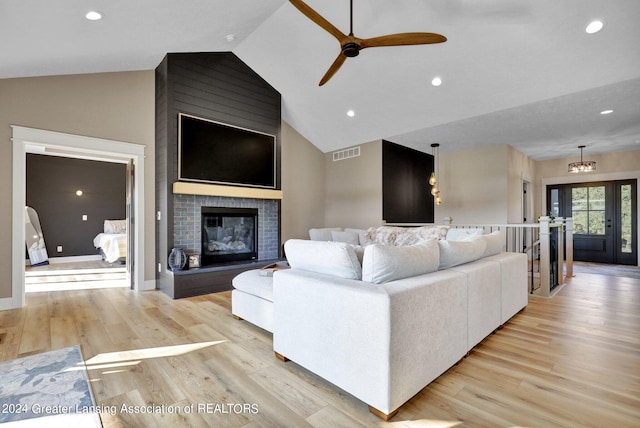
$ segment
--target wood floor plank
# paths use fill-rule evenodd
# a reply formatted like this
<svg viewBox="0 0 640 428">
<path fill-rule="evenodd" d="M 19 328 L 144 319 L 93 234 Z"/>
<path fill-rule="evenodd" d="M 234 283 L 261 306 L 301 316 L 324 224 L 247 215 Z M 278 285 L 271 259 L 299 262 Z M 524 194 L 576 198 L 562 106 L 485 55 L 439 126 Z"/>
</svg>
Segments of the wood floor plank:
<svg viewBox="0 0 640 428">
<path fill-rule="evenodd" d="M 443 374 L 404 405 L 389 423 L 374 417 L 364 403 L 293 362 L 284 363 L 274 358 L 271 334 L 245 321 L 236 320 L 230 314 L 231 292 L 173 300 L 156 291 L 136 293 L 124 288 L 28 293 L 26 308 L 0 312 L 0 361 L 80 343 L 98 405 L 116 405 L 118 412 L 101 415 L 104 427 L 295 427 L 356 426 L 379 427 L 566 427 L 640 427 L 640 279 L 578 273 L 552 300 L 531 296 L 526 310 L 516 315 L 502 329 L 483 340 L 466 359 Z M 120 406 L 172 406 L 192 412 L 155 411 L 144 413 L 123 413 Z"/>
</svg>

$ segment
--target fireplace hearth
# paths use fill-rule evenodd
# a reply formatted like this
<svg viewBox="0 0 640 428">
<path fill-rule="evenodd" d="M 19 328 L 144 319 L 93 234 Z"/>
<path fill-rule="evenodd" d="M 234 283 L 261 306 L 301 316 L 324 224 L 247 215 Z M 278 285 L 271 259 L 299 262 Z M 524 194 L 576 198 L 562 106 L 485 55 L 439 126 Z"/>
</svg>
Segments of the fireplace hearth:
<svg viewBox="0 0 640 428">
<path fill-rule="evenodd" d="M 202 206 L 201 211 L 201 265 L 204 266 L 233 261 L 258 260 L 258 240 L 258 210 L 251 208 L 227 208 Z"/>
</svg>

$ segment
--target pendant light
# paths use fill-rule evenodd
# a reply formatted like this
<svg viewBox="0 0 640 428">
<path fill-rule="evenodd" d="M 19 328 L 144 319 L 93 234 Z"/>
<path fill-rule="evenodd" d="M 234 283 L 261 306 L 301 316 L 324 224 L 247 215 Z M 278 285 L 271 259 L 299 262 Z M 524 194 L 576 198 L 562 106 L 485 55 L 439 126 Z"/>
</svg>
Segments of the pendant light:
<svg viewBox="0 0 640 428">
<path fill-rule="evenodd" d="M 578 162 L 569 163 L 568 168 L 568 172 L 573 173 L 578 173 L 594 171 L 596 170 L 596 161 L 583 161 L 583 150 L 586 146 L 582 145 L 577 147 L 580 149 L 580 161 Z"/>
<path fill-rule="evenodd" d="M 442 201 L 439 190 L 437 187 L 437 179 L 436 175 L 438 170 L 438 148 L 440 144 L 436 143 L 431 144 L 432 149 L 432 153 L 434 160 L 434 169 L 432 172 L 428 181 L 429 185 L 431 185 L 431 194 L 435 197 L 435 201 L 436 205 L 441 205 Z"/>
</svg>

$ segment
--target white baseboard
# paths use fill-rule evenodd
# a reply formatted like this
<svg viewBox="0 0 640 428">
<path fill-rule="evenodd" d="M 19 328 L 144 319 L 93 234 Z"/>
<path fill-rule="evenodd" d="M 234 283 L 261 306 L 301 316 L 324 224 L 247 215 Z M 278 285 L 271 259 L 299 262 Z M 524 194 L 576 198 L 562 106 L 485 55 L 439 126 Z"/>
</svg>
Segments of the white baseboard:
<svg viewBox="0 0 640 428">
<path fill-rule="evenodd" d="M 50 257 L 48 260 L 50 264 L 63 263 L 79 262 L 90 261 L 98 261 L 102 260 L 102 255 L 83 255 L 85 256 L 80 256 L 58 257 Z M 26 260 L 26 265 L 30 265 L 30 260 Z"/>
<path fill-rule="evenodd" d="M 12 297 L 7 297 L 9 298 L 0 298 L 0 311 L 14 309 L 21 307 Z"/>
<path fill-rule="evenodd" d="M 144 287 L 140 290 L 138 291 L 142 291 L 155 290 L 156 288 L 156 280 L 154 279 L 152 280 L 145 280 L 143 286 Z"/>
</svg>

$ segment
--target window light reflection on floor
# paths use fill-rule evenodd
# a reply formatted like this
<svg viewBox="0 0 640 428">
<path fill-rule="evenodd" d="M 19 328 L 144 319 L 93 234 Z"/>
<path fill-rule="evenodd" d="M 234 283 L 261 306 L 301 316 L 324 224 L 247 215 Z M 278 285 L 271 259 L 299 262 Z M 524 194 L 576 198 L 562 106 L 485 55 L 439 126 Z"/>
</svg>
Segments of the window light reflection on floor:
<svg viewBox="0 0 640 428">
<path fill-rule="evenodd" d="M 160 347 L 103 353 L 97 355 L 85 361 L 86 368 L 89 370 L 95 370 L 105 368 L 113 368 L 139 364 L 142 360 L 154 358 L 159 358 L 177 356 L 227 342 L 227 340 L 214 341 Z"/>
</svg>

